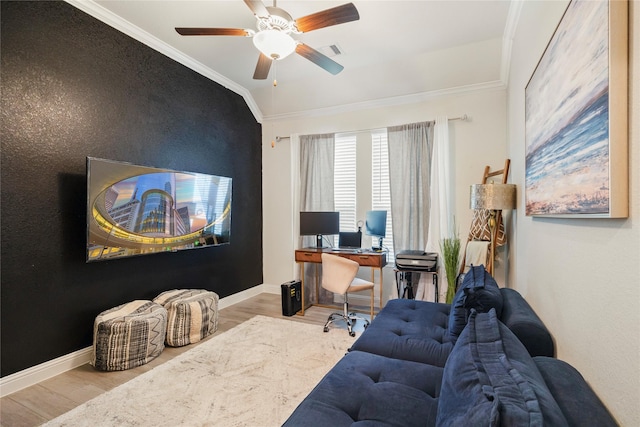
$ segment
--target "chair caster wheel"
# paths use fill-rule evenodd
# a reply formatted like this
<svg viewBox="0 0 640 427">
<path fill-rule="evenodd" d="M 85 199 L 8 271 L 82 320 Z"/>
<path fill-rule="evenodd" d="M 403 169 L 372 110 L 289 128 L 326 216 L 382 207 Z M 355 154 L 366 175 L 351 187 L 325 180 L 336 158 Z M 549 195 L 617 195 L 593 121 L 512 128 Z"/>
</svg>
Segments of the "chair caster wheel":
<svg viewBox="0 0 640 427">
<path fill-rule="evenodd" d="M 364 327 L 365 330 L 368 328 L 369 324 L 365 324 Z"/>
<path fill-rule="evenodd" d="M 326 333 L 329 332 L 329 328 L 328 327 L 324 327 L 323 331 Z"/>
<path fill-rule="evenodd" d="M 352 337 L 355 337 L 356 333 L 352 331 L 353 332 L 351 332 L 348 334 Z"/>
</svg>

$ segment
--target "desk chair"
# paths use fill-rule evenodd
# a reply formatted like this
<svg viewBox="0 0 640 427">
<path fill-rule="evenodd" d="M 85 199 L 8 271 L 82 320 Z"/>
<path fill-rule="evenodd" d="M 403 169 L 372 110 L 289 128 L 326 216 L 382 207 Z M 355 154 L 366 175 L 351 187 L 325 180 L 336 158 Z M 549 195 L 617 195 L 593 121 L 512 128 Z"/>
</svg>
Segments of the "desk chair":
<svg viewBox="0 0 640 427">
<path fill-rule="evenodd" d="M 322 287 L 331 292 L 343 295 L 344 299 L 342 313 L 332 313 L 329 317 L 324 327 L 324 332 L 329 332 L 329 325 L 340 318 L 346 322 L 348 330 L 350 336 L 355 336 L 353 329 L 357 319 L 365 321 L 365 329 L 369 324 L 369 320 L 349 312 L 348 303 L 348 293 L 369 290 L 371 294 L 370 315 L 373 320 L 374 294 L 374 283 L 364 280 L 355 277 L 359 268 L 359 264 L 352 260 L 339 256 L 322 253 Z"/>
</svg>

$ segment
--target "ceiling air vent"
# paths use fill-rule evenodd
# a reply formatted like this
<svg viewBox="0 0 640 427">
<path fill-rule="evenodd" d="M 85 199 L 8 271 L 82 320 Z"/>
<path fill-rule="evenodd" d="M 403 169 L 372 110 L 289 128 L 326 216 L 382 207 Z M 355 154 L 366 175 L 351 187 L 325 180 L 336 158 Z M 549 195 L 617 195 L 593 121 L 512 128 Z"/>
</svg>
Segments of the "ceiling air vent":
<svg viewBox="0 0 640 427">
<path fill-rule="evenodd" d="M 340 47 L 336 44 L 332 44 L 332 45 L 322 47 L 318 49 L 317 50 L 321 52 L 323 54 L 329 57 L 333 57 L 341 55 L 343 53 Z"/>
</svg>

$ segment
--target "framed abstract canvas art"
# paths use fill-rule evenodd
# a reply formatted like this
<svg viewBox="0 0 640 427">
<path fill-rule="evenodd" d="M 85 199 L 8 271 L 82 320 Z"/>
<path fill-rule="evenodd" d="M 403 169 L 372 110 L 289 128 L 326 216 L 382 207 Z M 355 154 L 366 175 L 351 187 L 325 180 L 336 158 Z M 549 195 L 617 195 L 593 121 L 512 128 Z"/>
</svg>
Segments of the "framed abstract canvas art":
<svg viewBox="0 0 640 427">
<path fill-rule="evenodd" d="M 628 165 L 627 104 L 628 82 L 627 23 L 628 5 L 626 1 L 599 1 L 573 0 L 568 6 L 525 89 L 525 137 L 526 141 L 525 178 L 525 192 L 526 214 L 532 216 L 623 218 L 628 216 Z"/>
</svg>

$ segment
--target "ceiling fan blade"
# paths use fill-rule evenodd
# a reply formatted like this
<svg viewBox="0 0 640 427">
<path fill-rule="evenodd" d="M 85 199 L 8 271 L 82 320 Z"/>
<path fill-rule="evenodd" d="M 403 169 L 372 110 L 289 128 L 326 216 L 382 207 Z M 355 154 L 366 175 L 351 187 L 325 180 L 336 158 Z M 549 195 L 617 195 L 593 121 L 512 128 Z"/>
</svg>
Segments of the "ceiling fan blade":
<svg viewBox="0 0 640 427">
<path fill-rule="evenodd" d="M 344 67 L 318 51 L 304 44 L 299 43 L 296 48 L 296 53 L 309 60 L 332 74 L 335 75 L 341 72 L 344 68 Z"/>
<path fill-rule="evenodd" d="M 245 4 L 249 7 L 254 14 L 255 15 L 259 17 L 267 17 L 270 15 L 267 9 L 263 3 L 259 0 L 244 0 Z"/>
<path fill-rule="evenodd" d="M 187 36 L 250 36 L 249 32 L 243 29 L 227 28 L 192 28 L 176 27 L 175 29 L 180 35 Z"/>
<path fill-rule="evenodd" d="M 266 79 L 268 76 L 272 62 L 272 59 L 261 53 L 260 54 L 256 67 L 253 77 L 253 79 L 262 80 Z"/>
<path fill-rule="evenodd" d="M 348 3 L 343 5 L 328 9 L 299 18 L 295 20 L 296 25 L 299 31 L 306 32 L 340 24 L 358 20 L 359 18 L 359 13 L 353 3 Z"/>
</svg>

